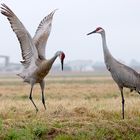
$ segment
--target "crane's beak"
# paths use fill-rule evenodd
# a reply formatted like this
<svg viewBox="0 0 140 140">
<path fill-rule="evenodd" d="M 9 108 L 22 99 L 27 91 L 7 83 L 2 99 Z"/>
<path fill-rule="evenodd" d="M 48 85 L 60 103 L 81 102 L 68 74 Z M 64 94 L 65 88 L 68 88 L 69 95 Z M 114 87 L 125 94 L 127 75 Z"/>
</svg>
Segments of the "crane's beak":
<svg viewBox="0 0 140 140">
<path fill-rule="evenodd" d="M 65 55 L 61 50 L 61 54 L 59 55 L 61 62 L 61 68 L 63 72 L 63 67 Z"/>
<path fill-rule="evenodd" d="M 62 59 L 61 62 L 61 68 L 63 72 L 63 69 L 64 59 Z"/>
<path fill-rule="evenodd" d="M 96 33 L 96 30 L 93 31 L 87 34 L 88 35 L 95 33 Z"/>
</svg>

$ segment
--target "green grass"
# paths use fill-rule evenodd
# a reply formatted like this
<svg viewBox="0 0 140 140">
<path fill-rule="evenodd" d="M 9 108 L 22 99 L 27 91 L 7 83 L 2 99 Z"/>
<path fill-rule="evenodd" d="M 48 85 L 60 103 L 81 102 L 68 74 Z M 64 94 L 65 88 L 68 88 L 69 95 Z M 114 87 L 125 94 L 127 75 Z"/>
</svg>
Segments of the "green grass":
<svg viewBox="0 0 140 140">
<path fill-rule="evenodd" d="M 53 139 L 55 140 L 73 140 L 73 137 L 67 134 L 68 135 L 64 134 L 60 134 Z"/>
<path fill-rule="evenodd" d="M 71 122 L 66 125 L 66 124 L 62 122 L 58 125 L 58 123 L 54 121 L 53 123 L 55 123 L 53 125 L 48 123 L 48 124 L 42 121 L 41 120 L 41 124 L 39 121 L 29 123 L 23 127 L 11 126 L 14 128 L 10 128 L 6 130 L 4 129 L 6 128 L 0 130 L 1 134 L 0 139 L 3 140 L 42 140 L 46 139 L 63 140 L 93 140 L 91 139 L 100 140 L 106 140 L 104 139 L 113 140 L 133 140 L 139 140 L 140 138 L 140 130 L 139 126 L 140 124 L 139 120 L 128 121 L 124 121 L 118 120 L 120 121 L 113 121 L 99 120 L 96 123 L 93 119 L 93 121 L 89 122 L 89 124 L 85 124 L 85 122 L 81 122 L 76 124 Z"/>
<path fill-rule="evenodd" d="M 14 129 L 10 129 L 7 133 L 5 137 L 5 140 L 28 140 L 26 139 L 31 140 L 35 139 L 34 138 L 34 135 L 29 131 L 31 130 L 25 129 L 16 130 Z"/>
</svg>

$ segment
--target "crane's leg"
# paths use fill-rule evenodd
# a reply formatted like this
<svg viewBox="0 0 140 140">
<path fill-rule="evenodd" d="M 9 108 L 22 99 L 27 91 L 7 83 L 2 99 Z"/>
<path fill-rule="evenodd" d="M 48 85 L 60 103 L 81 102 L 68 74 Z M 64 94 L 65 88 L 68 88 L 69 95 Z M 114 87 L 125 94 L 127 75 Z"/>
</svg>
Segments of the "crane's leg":
<svg viewBox="0 0 140 140">
<path fill-rule="evenodd" d="M 123 88 L 121 86 L 120 88 L 122 100 L 122 116 L 124 120 L 124 104 L 125 102 L 123 94 Z"/>
<path fill-rule="evenodd" d="M 36 110 L 37 113 L 38 111 L 38 109 L 35 104 L 33 100 L 32 99 L 32 92 L 34 84 L 32 84 L 31 87 L 30 94 L 29 98 L 33 104 Z"/>
<path fill-rule="evenodd" d="M 41 90 L 42 94 L 42 102 L 44 106 L 44 107 L 46 111 L 46 108 L 44 96 L 44 91 L 45 83 L 43 79 L 40 83 Z"/>
</svg>

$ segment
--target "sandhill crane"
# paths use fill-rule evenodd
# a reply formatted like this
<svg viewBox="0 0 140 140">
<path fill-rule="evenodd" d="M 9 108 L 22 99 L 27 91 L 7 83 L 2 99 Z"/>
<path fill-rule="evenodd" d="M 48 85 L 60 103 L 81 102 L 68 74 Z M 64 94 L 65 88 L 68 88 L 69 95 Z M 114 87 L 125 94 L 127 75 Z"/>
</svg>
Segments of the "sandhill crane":
<svg viewBox="0 0 140 140">
<path fill-rule="evenodd" d="M 58 56 L 60 57 L 62 69 L 63 71 L 63 63 L 65 56 L 65 54 L 61 51 L 57 51 L 54 56 L 50 59 L 49 60 L 45 59 L 45 48 L 51 29 L 51 27 L 53 16 L 55 12 L 55 10 L 52 12 L 41 21 L 34 36 L 32 40 L 31 36 L 24 26 L 18 18 L 10 8 L 4 4 L 2 4 L 1 11 L 2 14 L 7 17 L 11 25 L 11 27 L 15 33 L 20 43 L 20 45 L 22 53 L 23 61 L 21 61 L 24 67 L 22 72 L 19 74 L 17 75 L 24 79 L 24 82 L 31 84 L 31 88 L 29 98 L 33 104 L 36 109 L 36 113 L 38 110 L 38 109 L 34 102 L 32 98 L 32 92 L 34 84 L 39 83 L 41 88 L 42 94 L 42 102 L 44 106 L 45 110 L 46 108 L 44 96 L 44 89 L 45 83 L 43 79 L 49 72 L 52 66 L 52 65 Z"/>
<path fill-rule="evenodd" d="M 103 51 L 104 55 L 104 59 L 106 66 L 106 67 L 110 72 L 112 76 L 112 77 L 117 84 L 120 90 L 122 99 L 122 116 L 124 120 L 124 102 L 125 102 L 123 94 L 123 88 L 125 87 L 130 89 L 130 91 L 136 90 L 139 94 L 140 92 L 140 76 L 136 71 L 129 67 L 119 62 L 112 56 L 107 47 L 105 31 L 103 28 L 99 27 L 97 28 L 95 28 L 97 29 L 87 34 L 88 35 L 92 34 L 93 33 L 97 33 L 101 34 L 102 39 Z"/>
</svg>

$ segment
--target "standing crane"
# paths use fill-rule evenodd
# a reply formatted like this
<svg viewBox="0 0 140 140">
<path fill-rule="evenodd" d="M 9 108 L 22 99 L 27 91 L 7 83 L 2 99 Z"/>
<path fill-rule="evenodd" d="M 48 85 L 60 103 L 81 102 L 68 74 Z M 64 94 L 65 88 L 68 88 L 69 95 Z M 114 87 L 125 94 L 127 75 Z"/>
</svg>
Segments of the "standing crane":
<svg viewBox="0 0 140 140">
<path fill-rule="evenodd" d="M 11 27 L 15 33 L 19 41 L 21 49 L 23 60 L 24 61 L 21 61 L 24 67 L 22 72 L 17 76 L 21 76 L 19 77 L 23 78 L 24 82 L 31 84 L 31 88 L 29 98 L 33 104 L 36 110 L 37 113 L 38 111 L 38 109 L 34 102 L 32 98 L 32 94 L 33 86 L 37 83 L 39 83 L 41 88 L 42 94 L 42 102 L 44 106 L 45 110 L 46 108 L 44 96 L 44 88 L 45 84 L 44 79 L 45 77 L 49 72 L 53 64 L 57 57 L 59 57 L 61 61 L 61 67 L 63 71 L 63 63 L 65 56 L 64 52 L 60 51 L 57 51 L 54 56 L 50 59 L 47 60 L 45 57 L 45 48 L 51 29 L 53 16 L 56 10 L 55 10 L 52 12 L 41 21 L 37 29 L 34 37 L 32 38 L 31 36 L 22 23 L 10 8 L 4 4 L 2 4 L 1 11 L 2 14 L 7 17 L 11 25 Z"/>
<path fill-rule="evenodd" d="M 140 76 L 136 71 L 129 67 L 119 62 L 112 56 L 107 47 L 105 31 L 103 28 L 99 27 L 97 28 L 95 28 L 97 29 L 87 34 L 88 35 L 92 34 L 93 33 L 97 33 L 101 34 L 102 39 L 103 51 L 104 55 L 104 59 L 106 66 L 106 67 L 110 73 L 111 73 L 112 77 L 117 84 L 120 90 L 122 99 L 122 116 L 124 120 L 124 104 L 125 102 L 123 94 L 123 88 L 125 87 L 130 89 L 130 91 L 136 90 L 134 91 L 137 91 L 140 95 Z"/>
</svg>

